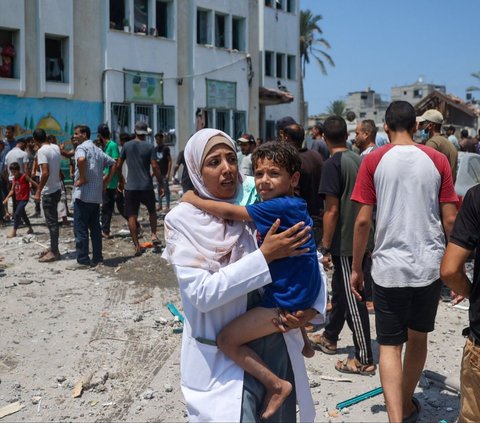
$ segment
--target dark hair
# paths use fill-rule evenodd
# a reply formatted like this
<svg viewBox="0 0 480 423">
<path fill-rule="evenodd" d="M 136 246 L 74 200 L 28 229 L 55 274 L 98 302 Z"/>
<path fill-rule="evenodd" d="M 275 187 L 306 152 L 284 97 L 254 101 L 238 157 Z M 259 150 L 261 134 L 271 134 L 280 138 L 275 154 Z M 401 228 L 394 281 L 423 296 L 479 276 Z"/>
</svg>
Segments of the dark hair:
<svg viewBox="0 0 480 423">
<path fill-rule="evenodd" d="M 297 124 L 292 124 L 290 125 L 289 125 L 283 129 L 284 133 L 284 135 L 288 137 L 297 147 L 301 147 L 303 143 L 305 135 L 305 132 L 303 127 Z"/>
<path fill-rule="evenodd" d="M 164 138 L 164 134 L 161 132 L 159 132 L 155 134 L 154 138 L 160 137 L 158 138 Z"/>
<path fill-rule="evenodd" d="M 22 143 L 26 144 L 26 142 L 25 138 L 20 138 L 16 140 L 16 145 L 18 146 L 19 143 Z"/>
<path fill-rule="evenodd" d="M 106 124 L 101 124 L 98 128 L 98 133 L 101 137 L 106 138 L 110 138 L 111 134 L 109 128 Z"/>
<path fill-rule="evenodd" d="M 34 139 L 35 140 L 41 142 L 45 142 L 47 137 L 46 133 L 43 129 L 39 128 L 38 128 L 34 130 L 32 135 Z"/>
<path fill-rule="evenodd" d="M 20 166 L 18 162 L 15 162 L 11 163 L 9 167 L 10 171 L 15 171 L 20 170 Z"/>
<path fill-rule="evenodd" d="M 313 128 L 317 130 L 321 136 L 322 134 L 323 136 L 324 131 L 324 127 L 322 123 L 319 123 L 315 125 L 311 128 L 313 129 Z"/>
<path fill-rule="evenodd" d="M 119 140 L 122 142 L 127 142 L 133 139 L 132 135 L 128 133 L 120 133 L 119 136 Z"/>
<path fill-rule="evenodd" d="M 447 131 L 451 131 L 455 132 L 456 130 L 454 126 L 452 125 L 448 126 L 446 129 Z"/>
<path fill-rule="evenodd" d="M 462 129 L 461 132 L 461 137 L 463 138 L 467 138 L 469 137 L 469 133 L 467 129 Z"/>
<path fill-rule="evenodd" d="M 90 139 L 91 135 L 91 133 L 90 129 L 87 125 L 81 124 L 75 126 L 74 129 L 78 129 L 81 133 L 86 134 L 87 139 Z"/>
<path fill-rule="evenodd" d="M 414 107 L 409 103 L 405 101 L 393 101 L 388 107 L 385 114 L 385 122 L 389 129 L 395 132 L 403 131 L 407 131 L 409 132 L 415 129 L 416 125 L 416 115 Z"/>
<path fill-rule="evenodd" d="M 57 144 L 57 139 L 55 135 L 50 134 L 47 136 L 47 140 L 48 139 L 50 143 Z"/>
<path fill-rule="evenodd" d="M 278 166 L 285 169 L 290 175 L 292 175 L 301 169 L 301 160 L 295 148 L 287 143 L 274 141 L 272 142 L 268 142 L 261 145 L 252 153 L 252 166 L 254 171 L 256 169 L 258 161 L 266 159 L 270 160 Z"/>
<path fill-rule="evenodd" d="M 324 122 L 324 136 L 327 141 L 331 144 L 336 145 L 344 145 L 348 136 L 347 127 L 346 121 L 340 116 L 332 115 L 327 118 Z"/>
<path fill-rule="evenodd" d="M 15 130 L 15 129 L 14 125 L 7 125 L 6 128 L 7 129 L 12 131 L 13 133 Z"/>
</svg>

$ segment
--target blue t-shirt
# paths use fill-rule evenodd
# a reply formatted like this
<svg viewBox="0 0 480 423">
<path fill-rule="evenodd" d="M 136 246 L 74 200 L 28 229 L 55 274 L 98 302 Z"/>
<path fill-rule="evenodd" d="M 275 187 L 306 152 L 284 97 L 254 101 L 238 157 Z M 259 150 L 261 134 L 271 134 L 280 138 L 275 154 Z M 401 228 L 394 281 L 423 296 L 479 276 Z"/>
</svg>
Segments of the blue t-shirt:
<svg viewBox="0 0 480 423">
<path fill-rule="evenodd" d="M 264 298 L 261 305 L 270 308 L 279 307 L 291 311 L 304 310 L 311 307 L 317 298 L 322 283 L 313 232 L 311 230 L 311 238 L 301 248 L 310 247 L 310 252 L 298 256 L 285 258 L 273 261 L 269 265 L 272 283 L 264 287 Z M 307 225 L 312 227 L 313 223 L 311 218 L 307 211 L 307 204 L 302 198 L 289 196 L 275 198 L 264 202 L 245 206 L 257 229 L 258 244 L 261 245 L 265 236 L 275 220 L 279 218 L 281 223 L 277 232 L 279 233 L 302 221 Z"/>
</svg>

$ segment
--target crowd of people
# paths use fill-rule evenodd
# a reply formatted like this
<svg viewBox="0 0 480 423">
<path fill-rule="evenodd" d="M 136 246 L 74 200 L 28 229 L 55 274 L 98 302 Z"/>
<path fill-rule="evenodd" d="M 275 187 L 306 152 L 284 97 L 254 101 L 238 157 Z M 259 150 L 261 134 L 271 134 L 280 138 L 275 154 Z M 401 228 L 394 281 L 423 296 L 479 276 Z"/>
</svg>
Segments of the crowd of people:
<svg viewBox="0 0 480 423">
<path fill-rule="evenodd" d="M 15 237 L 22 222 L 28 229 L 27 233 L 33 233 L 33 229 L 25 208 L 31 196 L 35 204 L 35 212 L 32 217 L 39 217 L 41 204 L 50 239 L 50 246 L 40 254 L 39 261 L 47 263 L 61 259 L 58 247 L 60 226 L 69 224 L 65 178 L 71 178 L 73 183 L 72 201 L 77 267 L 97 266 L 103 261 L 102 238 L 110 238 L 112 216 L 116 205 L 118 212 L 127 220 L 134 247 L 134 255 L 140 255 L 144 250 L 138 236 L 141 229 L 138 218 L 140 204 L 144 204 L 148 210 L 151 232 L 151 244 L 160 244 L 157 234 L 157 211 L 164 210 L 168 212 L 170 205 L 170 194 L 168 186 L 172 161 L 169 148 L 163 144 L 164 136 L 161 132 L 155 135 L 156 147 L 145 140 L 152 131 L 144 122 L 136 122 L 134 136 L 122 133 L 118 143 L 112 140 L 108 125 L 102 124 L 98 126 L 96 139 L 92 141 L 90 128 L 84 124 L 75 126 L 70 149 L 66 148 L 66 143 L 59 144 L 54 136 L 39 128 L 34 130 L 31 137 L 15 140 L 13 126 L 7 126 L 4 140 L 0 143 L 1 201 L 1 223 L 5 225 L 9 220 L 13 220 L 13 228 L 7 237 Z M 157 180 L 158 192 L 158 206 L 152 176 L 152 171 Z M 62 160 L 70 164 L 67 173 L 62 168 Z M 12 213 L 8 213 L 11 198 Z M 165 198 L 166 210 L 161 206 Z"/>
<path fill-rule="evenodd" d="M 33 230 L 25 210 L 31 192 L 37 205 L 41 203 L 50 238 L 50 248 L 42 253 L 41 263 L 60 259 L 58 244 L 62 197 L 61 156 L 70 160 L 73 183 L 73 219 L 78 267 L 96 266 L 103 261 L 102 238 L 111 237 L 111 221 L 115 206 L 128 224 L 136 255 L 142 254 L 138 216 L 141 203 L 147 208 L 153 245 L 160 242 L 157 235 L 157 211 L 164 211 L 165 248 L 163 256 L 172 266 L 178 280 L 185 318 L 181 357 L 181 383 L 191 421 L 295 421 L 298 403 L 301 421 L 315 421 L 315 412 L 304 361 L 317 350 L 330 355 L 337 354 L 340 335 L 346 322 L 353 336 L 354 355 L 335 362 L 336 371 L 368 377 L 379 371 L 389 420 L 393 422 L 416 422 L 423 406 L 414 394 L 428 354 L 428 333 L 433 331 L 442 285 L 470 301 L 470 321 L 462 366 L 460 422 L 474 422 L 480 415 L 480 288 L 479 255 L 480 191 L 477 185 L 466 194 L 461 208 L 454 188 L 459 150 L 479 154 L 479 138 L 470 138 L 462 129 L 459 141 L 452 126 L 445 128 L 442 113 L 432 109 L 417 117 L 411 104 L 397 100 L 387 108 L 384 127 L 389 142 L 378 136 L 376 122 L 366 119 L 357 123 L 352 141 L 344 118 L 334 115 L 310 129 L 312 139 L 307 149 L 304 128 L 289 116 L 277 121 L 277 139 L 265 143 L 247 132 L 235 140 L 221 130 L 204 128 L 192 135 L 172 168 L 172 157 L 161 133 L 155 135 L 156 146 L 146 140 L 151 131 L 145 122 L 136 122 L 133 136 L 122 134 L 118 143 L 112 139 L 107 124 L 99 125 L 95 142 L 88 126 L 76 125 L 70 151 L 40 129 L 33 130 L 32 140 L 14 140 L 12 127 L 8 127 L 0 151 L 2 179 L 2 221 L 8 217 L 8 202 L 13 199 L 13 238 L 23 221 L 29 233 Z M 182 202 L 171 210 L 170 179 L 184 166 L 181 180 L 183 195 Z M 369 314 L 375 313 L 376 340 L 380 346 L 378 363 L 373 354 Z M 476 249 L 474 281 L 468 280 L 464 265 Z M 331 272 L 331 295 L 328 301 L 326 270 Z M 152 174 L 158 182 L 157 199 Z"/>
</svg>

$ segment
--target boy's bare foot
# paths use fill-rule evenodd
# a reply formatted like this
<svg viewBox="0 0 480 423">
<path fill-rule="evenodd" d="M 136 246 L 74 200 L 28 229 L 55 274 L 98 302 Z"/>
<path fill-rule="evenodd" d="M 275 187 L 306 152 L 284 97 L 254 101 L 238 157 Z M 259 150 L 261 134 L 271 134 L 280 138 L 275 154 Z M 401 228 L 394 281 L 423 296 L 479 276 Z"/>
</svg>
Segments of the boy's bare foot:
<svg viewBox="0 0 480 423">
<path fill-rule="evenodd" d="M 290 382 L 281 379 L 279 385 L 272 390 L 267 390 L 264 401 L 264 410 L 261 415 L 261 420 L 266 420 L 272 417 L 278 410 L 286 399 L 290 394 L 292 390 L 292 386 Z"/>
<path fill-rule="evenodd" d="M 302 355 L 307 358 L 311 358 L 315 355 L 315 351 L 311 345 L 309 341 L 304 343 L 304 346 L 302 350 Z"/>
<path fill-rule="evenodd" d="M 7 238 L 11 238 L 16 237 L 16 232 L 12 232 L 8 234 L 7 233 Z"/>
</svg>

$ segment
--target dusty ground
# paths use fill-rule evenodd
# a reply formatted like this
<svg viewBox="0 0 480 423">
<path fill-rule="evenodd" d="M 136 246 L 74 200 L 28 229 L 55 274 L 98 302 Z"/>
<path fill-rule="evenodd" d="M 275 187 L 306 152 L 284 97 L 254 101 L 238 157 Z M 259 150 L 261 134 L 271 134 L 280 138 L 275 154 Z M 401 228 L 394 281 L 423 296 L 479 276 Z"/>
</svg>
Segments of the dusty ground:
<svg viewBox="0 0 480 423">
<path fill-rule="evenodd" d="M 179 386 L 179 347 L 181 335 L 172 331 L 179 326 L 165 305 L 170 301 L 181 311 L 181 305 L 174 275 L 157 252 L 150 250 L 141 257 L 132 257 L 130 238 L 119 235 L 127 228 L 121 218 L 116 216 L 113 229 L 114 238 L 104 243 L 105 265 L 94 270 L 68 270 L 75 261 L 72 228 L 61 229 L 61 249 L 63 260 L 49 264 L 38 263 L 36 256 L 48 242 L 48 235 L 42 219 L 35 219 L 35 235 L 6 240 L 7 227 L 0 228 L 0 244 L 5 265 L 0 274 L 0 415 L 4 406 L 22 407 L 20 411 L 4 417 L 2 421 L 80 421 L 84 422 L 109 421 L 141 422 L 146 421 L 186 422 L 185 407 Z M 333 366 L 336 360 L 352 352 L 352 339 L 346 326 L 339 344 L 339 356 L 328 356 L 319 352 L 307 364 L 317 412 L 317 421 L 350 422 L 378 422 L 387 420 L 383 397 L 377 396 L 352 406 L 335 416 L 335 404 L 380 386 L 379 377 L 349 376 L 336 372 Z M 467 312 L 441 302 L 437 319 L 437 327 L 429 342 L 429 355 L 426 368 L 451 385 L 457 385 L 463 342 L 461 331 L 468 319 Z M 432 379 L 422 378 L 417 394 L 423 406 L 420 422 L 455 421 L 458 414 L 458 394 Z M 81 396 L 73 398 L 72 389 L 83 387 Z M 147 242 L 149 233 L 145 219 L 143 223 Z M 370 317 L 374 339 L 374 316 Z M 374 342 L 375 352 L 378 358 L 378 346 Z M 346 379 L 351 381 L 341 381 L 328 379 Z"/>
</svg>

